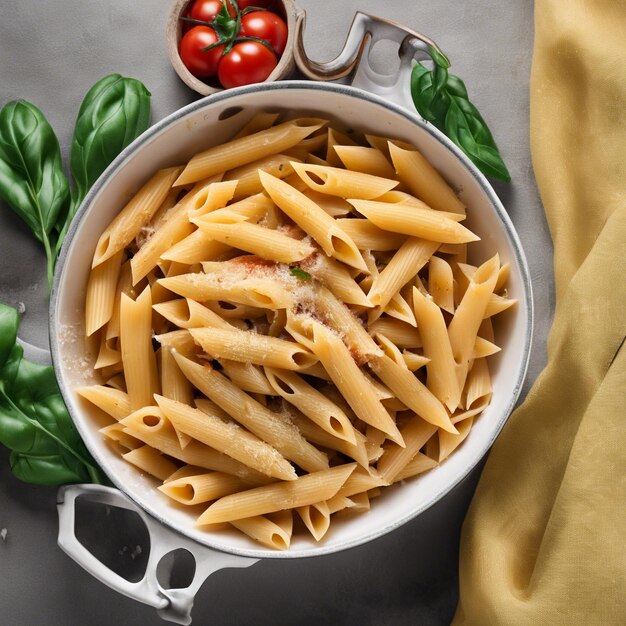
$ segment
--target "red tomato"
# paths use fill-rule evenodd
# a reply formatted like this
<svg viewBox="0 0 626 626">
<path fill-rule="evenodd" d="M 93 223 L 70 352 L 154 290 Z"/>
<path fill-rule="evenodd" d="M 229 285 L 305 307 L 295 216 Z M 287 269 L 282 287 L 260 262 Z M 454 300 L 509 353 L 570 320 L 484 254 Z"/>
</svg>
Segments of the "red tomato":
<svg viewBox="0 0 626 626">
<path fill-rule="evenodd" d="M 269 42 L 277 56 L 280 57 L 284 51 L 287 42 L 288 30 L 284 21 L 277 14 L 267 11 L 255 11 L 242 16 L 240 34 L 241 35 L 260 38 Z"/>
<path fill-rule="evenodd" d="M 253 41 L 245 41 L 234 45 L 231 51 L 221 58 L 218 69 L 218 77 L 224 89 L 265 81 L 278 63 L 276 56 L 267 46 Z"/>
<path fill-rule="evenodd" d="M 211 22 L 221 10 L 223 6 L 222 0 L 195 0 L 192 4 L 188 12 L 188 16 L 193 19 L 207 22 Z M 236 11 L 232 5 L 228 0 L 227 4 L 229 12 L 232 18 L 236 16 Z"/>
<path fill-rule="evenodd" d="M 184 64 L 194 76 L 201 78 L 211 77 L 216 75 L 224 45 L 218 46 L 204 53 L 202 49 L 217 42 L 218 38 L 214 30 L 207 26 L 195 26 L 186 33 L 181 40 L 180 49 L 180 56 Z"/>
<path fill-rule="evenodd" d="M 241 11 L 249 7 L 255 7 L 269 9 L 275 5 L 275 0 L 238 0 L 238 5 Z"/>
</svg>

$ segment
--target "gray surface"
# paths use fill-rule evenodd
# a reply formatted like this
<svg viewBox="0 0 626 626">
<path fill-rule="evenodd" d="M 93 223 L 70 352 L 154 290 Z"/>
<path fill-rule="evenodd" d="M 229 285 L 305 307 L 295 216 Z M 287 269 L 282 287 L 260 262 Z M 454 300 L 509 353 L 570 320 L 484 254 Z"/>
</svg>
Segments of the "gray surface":
<svg viewBox="0 0 626 626">
<path fill-rule="evenodd" d="M 213 575 L 198 595 L 193 615 L 197 624 L 315 624 L 321 618 L 337 624 L 358 625 L 448 624 L 456 605 L 458 540 L 461 524 L 477 480 L 477 471 L 432 509 L 394 533 L 365 546 L 340 554 L 314 559 L 262 562 L 246 570 L 226 570 Z M 545 342 L 554 306 L 550 240 L 532 176 L 528 135 L 528 84 L 532 50 L 532 3 L 527 0 L 433 0 L 429 2 L 356 0 L 297 0 L 308 12 L 307 44 L 311 57 L 328 61 L 340 50 L 355 8 L 400 21 L 434 38 L 453 60 L 454 70 L 467 81 L 472 98 L 489 122 L 514 179 L 512 185 L 495 185 L 516 226 L 529 259 L 535 294 L 536 328 L 526 390 L 545 364 Z M 153 94 L 153 122 L 193 100 L 195 96 L 178 81 L 166 58 L 162 34 L 169 2 L 141 0 L 64 1 L 0 0 L 0 105 L 20 96 L 43 108 L 60 138 L 63 154 L 67 155 L 74 120 L 83 94 L 99 77 L 115 71 L 142 79 Z M 55 489 L 23 485 L 10 476 L 7 450 L 0 449 L 0 528 L 8 528 L 7 542 L 0 542 L 0 621 L 8 626 L 139 624 L 160 624 L 152 610 L 119 596 L 91 578 L 56 547 Z M 47 340 L 45 266 L 43 254 L 21 222 L 0 206 L 0 302 L 26 304 L 21 336 L 35 345 L 45 346 Z"/>
</svg>

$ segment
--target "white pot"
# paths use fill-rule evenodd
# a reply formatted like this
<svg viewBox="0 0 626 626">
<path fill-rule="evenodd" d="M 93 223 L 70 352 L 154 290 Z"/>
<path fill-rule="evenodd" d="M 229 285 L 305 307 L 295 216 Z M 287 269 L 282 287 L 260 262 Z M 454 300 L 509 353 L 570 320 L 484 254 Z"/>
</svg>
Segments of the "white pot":
<svg viewBox="0 0 626 626">
<path fill-rule="evenodd" d="M 210 573 L 223 567 L 247 566 L 262 558 L 297 558 L 328 554 L 366 543 L 404 524 L 436 502 L 461 481 L 488 451 L 508 417 L 518 397 L 526 371 L 531 341 L 532 309 L 530 278 L 523 251 L 510 219 L 486 179 L 446 137 L 412 111 L 391 101 L 391 97 L 409 104 L 407 72 L 384 85 L 368 68 L 359 70 L 358 83 L 383 92 L 382 97 L 352 86 L 296 81 L 257 85 L 226 91 L 188 106 L 153 126 L 118 157 L 91 190 L 73 222 L 59 262 L 51 302 L 51 341 L 53 360 L 62 393 L 75 424 L 92 455 L 119 490 L 90 486 L 74 486 L 60 490 L 60 545 L 94 575 L 118 591 L 158 608 L 164 618 L 187 624 L 195 592 Z M 508 292 L 519 303 L 496 321 L 496 340 L 503 350 L 492 358 L 493 400 L 473 427 L 467 440 L 439 467 L 417 478 L 385 490 L 366 514 L 334 523 L 321 545 L 305 537 L 295 539 L 289 551 L 277 552 L 260 548 L 248 538 L 235 532 L 210 534 L 194 527 L 194 517 L 177 506 L 155 488 L 155 483 L 125 462 L 102 441 L 95 415 L 96 411 L 72 390 L 86 383 L 82 335 L 85 288 L 97 239 L 125 202 L 157 169 L 184 162 L 196 152 L 228 140 L 256 111 L 270 109 L 326 118 L 350 128 L 399 139 L 414 144 L 449 181 L 469 208 L 467 224 L 482 240 L 473 246 L 476 259 L 486 259 L 498 251 L 502 261 L 511 264 Z M 151 555 L 145 579 L 132 584 L 107 569 L 76 540 L 73 531 L 75 498 L 79 495 L 139 511 L 151 533 Z M 188 589 L 171 591 L 161 588 L 156 579 L 156 566 L 163 555 L 176 547 L 184 547 L 195 555 L 197 564 L 196 578 Z"/>
</svg>

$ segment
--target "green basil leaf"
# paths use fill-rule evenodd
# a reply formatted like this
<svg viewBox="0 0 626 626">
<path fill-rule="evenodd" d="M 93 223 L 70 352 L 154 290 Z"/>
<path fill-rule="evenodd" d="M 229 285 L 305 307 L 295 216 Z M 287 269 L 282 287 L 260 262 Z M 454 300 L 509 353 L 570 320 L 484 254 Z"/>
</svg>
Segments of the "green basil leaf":
<svg viewBox="0 0 626 626">
<path fill-rule="evenodd" d="M 63 172 L 58 139 L 42 112 L 32 104 L 20 100 L 7 103 L 0 111 L 0 196 L 28 225 L 38 240 L 42 242 L 46 251 L 48 266 L 48 278 L 51 283 L 56 255 L 54 250 L 55 242 L 52 234 L 59 219 L 67 211 L 70 195 L 69 184 Z"/>
<path fill-rule="evenodd" d="M 447 135 L 467 154 L 483 173 L 489 176 L 510 182 L 510 175 L 494 143 L 485 140 L 486 135 L 484 131 L 486 127 L 482 118 L 478 119 L 474 116 L 467 115 L 458 102 L 457 98 L 453 98 L 445 120 L 445 130 Z"/>
<path fill-rule="evenodd" d="M 77 209 L 92 185 L 118 154 L 148 128 L 150 115 L 150 93 L 140 81 L 114 74 L 99 80 L 87 93 L 81 105 L 75 127 L 71 151 L 70 168 L 77 189 L 73 199 L 73 213 Z"/>
<path fill-rule="evenodd" d="M 411 91 L 414 104 L 419 113 L 428 121 L 432 123 L 462 149 L 485 175 L 510 182 L 510 175 L 499 152 L 494 139 L 484 119 L 470 100 L 464 82 L 458 77 L 448 73 L 447 68 L 449 64 L 446 58 L 437 53 L 433 58 L 435 62 L 434 70 L 429 70 L 419 63 L 414 66 L 411 78 Z"/>
<path fill-rule="evenodd" d="M 37 484 L 54 485 L 80 481 L 103 482 L 104 477 L 89 454 L 73 424 L 61 396 L 52 367 L 35 364 L 22 359 L 22 347 L 15 342 L 0 369 L 0 442 L 12 451 L 10 461 L 15 474 L 20 479 Z M 14 322 L 5 311 L 10 308 L 0 304 L 0 335 L 6 330 L 17 331 Z"/>
<path fill-rule="evenodd" d="M 17 311 L 13 308 L 0 303 L 0 369 L 4 366 L 11 353 L 16 342 L 18 326 L 19 326 L 19 316 Z"/>
<path fill-rule="evenodd" d="M 310 280 L 311 276 L 309 273 L 302 269 L 297 267 L 290 267 L 290 273 L 297 278 L 301 280 Z"/>
</svg>

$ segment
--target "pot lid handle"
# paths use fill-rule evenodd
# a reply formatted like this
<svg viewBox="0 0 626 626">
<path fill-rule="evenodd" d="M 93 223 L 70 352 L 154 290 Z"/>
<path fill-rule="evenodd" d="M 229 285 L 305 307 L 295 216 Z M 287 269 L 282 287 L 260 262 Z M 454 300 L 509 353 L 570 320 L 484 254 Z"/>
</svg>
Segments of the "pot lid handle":
<svg viewBox="0 0 626 626">
<path fill-rule="evenodd" d="M 300 72 L 309 79 L 320 81 L 341 81 L 383 97 L 416 113 L 410 94 L 410 77 L 414 60 L 431 60 L 435 57 L 448 59 L 434 41 L 413 30 L 389 20 L 357 11 L 350 26 L 343 49 L 335 59 L 322 63 L 313 60 L 307 55 L 304 45 L 304 33 L 306 22 L 306 12 L 302 9 L 297 16 L 296 25 L 294 55 L 296 64 Z M 373 45 L 382 40 L 387 40 L 397 43 L 400 66 L 398 72 L 392 75 L 381 75 L 372 68 L 369 61 L 369 53 Z"/>
<path fill-rule="evenodd" d="M 197 591 L 211 574 L 225 568 L 248 567 L 259 560 L 220 552 L 201 545 L 169 529 L 148 515 L 137 505 L 117 489 L 99 485 L 73 485 L 60 488 L 57 498 L 59 521 L 58 544 L 70 557 L 96 578 L 119 593 L 155 608 L 162 619 L 179 624 L 191 624 L 191 611 Z M 143 578 L 137 582 L 127 580 L 102 563 L 76 536 L 76 499 L 82 499 L 135 512 L 145 524 L 150 537 L 148 562 Z M 171 589 L 161 583 L 163 579 L 169 579 L 175 564 L 175 553 L 180 549 L 188 551 L 195 562 L 193 577 L 187 587 Z"/>
</svg>

